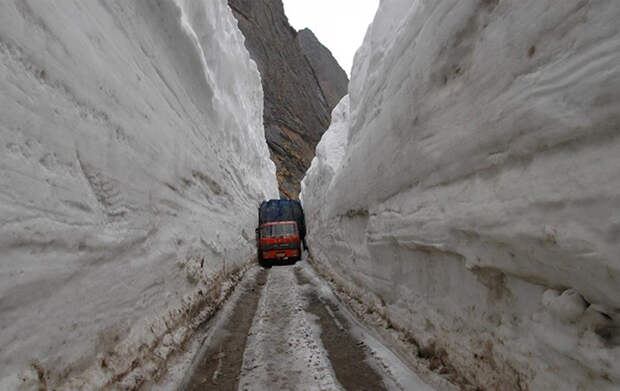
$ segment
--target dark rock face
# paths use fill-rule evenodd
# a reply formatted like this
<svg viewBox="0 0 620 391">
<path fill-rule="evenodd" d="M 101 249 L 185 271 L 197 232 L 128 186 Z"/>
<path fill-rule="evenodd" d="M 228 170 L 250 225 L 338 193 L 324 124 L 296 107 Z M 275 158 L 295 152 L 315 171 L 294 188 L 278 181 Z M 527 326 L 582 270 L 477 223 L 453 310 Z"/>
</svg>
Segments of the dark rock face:
<svg viewBox="0 0 620 391">
<path fill-rule="evenodd" d="M 311 30 L 306 28 L 298 32 L 297 39 L 303 52 L 314 71 L 320 86 L 330 108 L 330 113 L 339 102 L 343 96 L 347 93 L 349 80 L 345 71 L 341 68 L 332 54 L 326 47 L 322 45 Z"/>
<path fill-rule="evenodd" d="M 276 165 L 280 194 L 290 198 L 297 198 L 301 181 L 314 155 L 314 148 L 329 125 L 333 99 L 336 94 L 331 88 L 326 96 L 310 61 L 304 54 L 297 39 L 297 32 L 289 25 L 281 0 L 229 0 L 229 4 L 246 39 L 245 44 L 251 56 L 256 63 L 261 74 L 264 93 L 264 122 L 267 142 L 271 152 L 271 156 Z M 347 93 L 346 84 L 341 92 L 341 97 Z M 330 74 L 336 71 L 321 71 Z M 334 60 L 334 65 L 342 71 L 338 65 Z"/>
</svg>

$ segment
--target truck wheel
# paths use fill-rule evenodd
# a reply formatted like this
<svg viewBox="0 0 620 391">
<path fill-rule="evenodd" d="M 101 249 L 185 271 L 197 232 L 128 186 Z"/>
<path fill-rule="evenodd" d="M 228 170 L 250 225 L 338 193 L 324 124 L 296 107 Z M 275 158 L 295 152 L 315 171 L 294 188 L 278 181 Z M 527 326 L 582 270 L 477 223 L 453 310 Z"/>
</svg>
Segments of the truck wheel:
<svg viewBox="0 0 620 391">
<path fill-rule="evenodd" d="M 303 248 L 301 243 L 297 249 L 299 255 L 291 258 L 291 263 L 294 264 L 301 259 Z"/>
<path fill-rule="evenodd" d="M 271 268 L 271 266 L 272 266 L 270 262 L 265 260 L 261 257 L 259 257 L 259 265 L 264 268 Z"/>
</svg>

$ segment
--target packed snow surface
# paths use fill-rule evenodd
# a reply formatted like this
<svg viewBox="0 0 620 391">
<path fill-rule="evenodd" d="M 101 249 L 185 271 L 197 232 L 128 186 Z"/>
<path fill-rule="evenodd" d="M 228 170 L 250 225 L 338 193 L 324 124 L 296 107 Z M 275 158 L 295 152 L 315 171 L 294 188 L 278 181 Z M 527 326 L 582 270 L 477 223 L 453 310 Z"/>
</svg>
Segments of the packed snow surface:
<svg viewBox="0 0 620 391">
<path fill-rule="evenodd" d="M 270 390 L 274 389 L 289 390 L 303 389 L 309 391 L 329 390 L 342 391 L 342 387 L 338 382 L 334 373 L 327 353 L 321 342 L 319 326 L 312 321 L 311 316 L 304 311 L 304 300 L 291 267 L 277 267 L 270 270 L 249 334 L 239 378 L 239 390 Z"/>
<path fill-rule="evenodd" d="M 308 244 L 315 259 L 331 273 L 335 281 L 386 315 L 396 327 L 412 335 L 419 345 L 446 352 L 453 366 L 473 383 L 492 389 L 569 390 L 618 390 L 620 382 L 620 86 L 620 3 L 612 0 L 590 1 L 384 0 L 355 59 L 348 96 L 334 111 L 334 121 L 317 147 L 317 155 L 301 186 L 308 227 Z"/>
<path fill-rule="evenodd" d="M 188 336 L 189 320 L 226 288 L 223 279 L 253 257 L 258 202 L 277 196 L 275 168 L 269 157 L 262 124 L 262 91 L 258 72 L 243 44 L 243 38 L 225 2 L 205 0 L 130 1 L 15 1 L 0 4 L 0 390 L 46 383 L 48 387 L 65 386 L 80 389 L 98 387 L 120 377 L 128 389 L 139 383 L 145 372 L 152 371 Z M 155 361 L 141 362 L 148 353 Z"/>
</svg>

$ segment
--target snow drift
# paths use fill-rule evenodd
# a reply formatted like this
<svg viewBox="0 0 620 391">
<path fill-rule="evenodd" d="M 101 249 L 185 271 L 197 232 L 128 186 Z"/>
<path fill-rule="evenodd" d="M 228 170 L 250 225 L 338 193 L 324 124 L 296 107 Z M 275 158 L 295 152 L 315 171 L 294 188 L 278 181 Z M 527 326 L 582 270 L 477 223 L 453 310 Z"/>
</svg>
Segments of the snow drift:
<svg viewBox="0 0 620 391">
<path fill-rule="evenodd" d="M 154 1 L 140 0 L 128 2 L 51 2 L 27 1 L 1 2 L 0 9 L 0 389 L 47 386 L 86 389 L 118 381 L 130 389 L 139 383 L 142 376 L 156 372 L 169 354 L 191 333 L 191 324 L 209 303 L 217 301 L 223 279 L 246 264 L 253 255 L 258 202 L 278 195 L 274 164 L 270 161 L 262 124 L 262 91 L 258 72 L 243 45 L 243 38 L 227 5 L 222 1 L 176 0 Z"/>
<path fill-rule="evenodd" d="M 434 349 L 471 382 L 492 389 L 571 390 L 581 389 L 616 390 L 620 382 L 620 282 L 620 55 L 620 3 L 613 1 L 529 1 L 453 0 L 433 1 L 384 0 L 355 58 L 349 90 L 350 107 L 345 99 L 334 112 L 335 120 L 317 148 L 317 155 L 302 184 L 302 197 L 309 231 L 308 242 L 315 261 L 348 291 L 385 315 L 396 328 L 412 336 L 420 346 Z"/>
</svg>

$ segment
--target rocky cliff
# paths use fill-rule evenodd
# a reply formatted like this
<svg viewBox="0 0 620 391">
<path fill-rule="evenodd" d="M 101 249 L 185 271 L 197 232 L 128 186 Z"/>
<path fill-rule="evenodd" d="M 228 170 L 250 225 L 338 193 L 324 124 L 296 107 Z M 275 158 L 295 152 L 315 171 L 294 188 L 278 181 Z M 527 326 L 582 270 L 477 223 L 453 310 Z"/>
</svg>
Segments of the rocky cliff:
<svg viewBox="0 0 620 391">
<path fill-rule="evenodd" d="M 325 78 L 322 84 L 311 64 L 321 64 L 321 75 L 331 75 L 343 72 L 335 61 L 330 64 L 337 70 L 330 70 L 328 61 L 322 60 L 329 51 L 317 42 L 313 44 L 311 53 L 319 53 L 321 57 L 316 60 L 311 56 L 309 61 L 297 40 L 297 32 L 289 25 L 281 0 L 229 0 L 229 4 L 246 39 L 245 44 L 251 56 L 257 64 L 261 75 L 264 93 L 264 123 L 266 136 L 272 158 L 276 165 L 280 193 L 286 197 L 296 198 L 299 191 L 299 184 L 314 155 L 314 148 L 329 125 L 331 111 L 338 100 L 346 94 L 347 83 L 341 83 L 337 86 L 329 86 L 327 95 L 323 89 L 329 82 L 330 78 Z"/>
<path fill-rule="evenodd" d="M 349 81 L 346 72 L 341 68 L 332 54 L 316 37 L 310 29 L 306 28 L 298 32 L 297 39 L 303 52 L 315 73 L 316 77 L 330 109 L 330 113 L 347 91 Z"/>
</svg>

